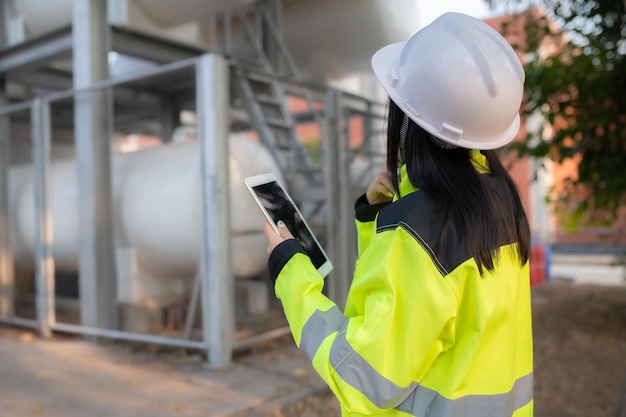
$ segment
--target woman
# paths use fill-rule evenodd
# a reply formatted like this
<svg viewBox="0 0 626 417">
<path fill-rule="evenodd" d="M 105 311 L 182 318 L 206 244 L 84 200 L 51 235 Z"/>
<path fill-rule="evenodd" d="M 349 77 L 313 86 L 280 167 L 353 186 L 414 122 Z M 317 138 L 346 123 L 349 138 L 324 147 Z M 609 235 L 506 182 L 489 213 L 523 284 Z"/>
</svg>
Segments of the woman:
<svg viewBox="0 0 626 417">
<path fill-rule="evenodd" d="M 497 32 L 479 20 L 457 13 L 444 14 L 405 43 L 386 46 L 371 59 L 375 74 L 390 97 L 388 125 L 387 171 L 380 174 L 356 204 L 359 257 L 343 314 L 322 292 L 323 281 L 298 243 L 283 225 L 278 233 L 266 226 L 270 271 L 297 345 L 311 358 L 313 365 L 338 398 L 344 416 L 531 416 L 533 412 L 532 387 L 532 342 L 528 261 L 530 248 L 529 226 L 514 184 L 493 150 L 511 141 L 519 128 L 519 108 L 523 94 L 524 71 L 512 49 Z"/>
</svg>

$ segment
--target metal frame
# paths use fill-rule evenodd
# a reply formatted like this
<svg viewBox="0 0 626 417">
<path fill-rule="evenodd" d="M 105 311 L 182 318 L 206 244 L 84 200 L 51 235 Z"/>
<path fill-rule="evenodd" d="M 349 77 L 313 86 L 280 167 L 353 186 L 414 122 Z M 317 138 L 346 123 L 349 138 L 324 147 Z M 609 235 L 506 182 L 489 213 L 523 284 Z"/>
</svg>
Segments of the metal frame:
<svg viewBox="0 0 626 417">
<path fill-rule="evenodd" d="M 0 309 L 0 322 L 18 326 L 39 328 L 43 336 L 49 335 L 46 319 L 41 319 L 46 313 L 39 308 L 44 307 L 43 301 L 46 296 L 54 293 L 46 292 L 46 288 L 39 283 L 45 281 L 45 275 L 48 269 L 41 269 L 46 266 L 44 259 L 45 249 L 40 248 L 43 235 L 41 231 L 46 229 L 47 222 L 52 219 L 48 216 L 36 218 L 37 224 L 36 229 L 36 255 L 35 264 L 36 286 L 36 319 L 27 319 L 14 316 L 13 305 L 14 296 L 12 291 L 13 281 L 13 254 L 6 264 L 11 266 L 9 273 L 11 287 L 10 296 L 5 300 L 10 306 Z M 7 174 L 8 174 L 9 154 L 8 150 L 9 136 L 9 118 L 11 114 L 29 111 L 32 117 L 36 117 L 42 121 L 45 116 L 42 112 L 42 102 L 28 101 L 11 105 L 0 107 L 0 128 L 3 132 L 0 139 L 5 140 L 7 146 L 0 154 L 6 161 Z M 43 138 L 45 134 L 43 128 L 36 128 L 34 122 L 31 132 L 31 144 L 33 151 L 33 158 L 38 158 L 37 162 L 33 159 L 33 170 L 34 176 L 47 174 L 44 142 Z M 41 186 L 46 186 L 47 181 L 38 181 L 34 188 L 34 201 L 38 204 L 35 208 L 37 213 L 45 213 L 47 200 L 41 190 Z M 9 234 L 8 230 L 0 230 L 0 239 L 7 239 Z M 8 175 L 1 179 L 3 187 L 7 185 Z M 8 221 L 8 206 L 5 217 Z M 3 277 L 8 283 L 7 277 Z"/>
<path fill-rule="evenodd" d="M 164 345 L 202 349 L 208 352 L 209 364 L 219 367 L 228 366 L 233 345 L 223 334 L 234 334 L 227 308 L 221 314 L 208 304 L 218 300 L 220 309 L 225 304 L 232 304 L 227 295 L 230 280 L 224 278 L 230 269 L 224 269 L 220 259 L 224 259 L 223 247 L 230 251 L 229 245 L 219 244 L 219 237 L 208 230 L 207 225 L 230 225 L 221 218 L 224 209 L 215 212 L 211 204 L 228 202 L 228 198 L 219 198 L 215 201 L 214 181 L 219 166 L 220 172 L 219 177 L 227 175 L 222 166 L 228 158 L 220 157 L 214 152 L 213 147 L 221 147 L 227 151 L 225 145 L 227 134 L 226 117 L 219 117 L 218 105 L 227 110 L 227 85 L 224 81 L 224 74 L 228 74 L 227 65 L 222 58 L 209 55 L 197 59 L 193 59 L 166 65 L 126 77 L 97 82 L 85 87 L 53 94 L 41 100 L 44 107 L 49 106 L 53 102 L 88 93 L 109 88 L 132 81 L 167 73 L 191 67 L 196 67 L 198 78 L 198 91 L 208 95 L 204 103 L 199 99 L 197 112 L 217 118 L 213 124 L 209 121 L 199 128 L 199 140 L 204 143 L 203 172 L 202 180 L 206 191 L 205 211 L 212 214 L 205 216 L 204 249 L 201 254 L 201 265 L 205 265 L 204 270 L 200 275 L 203 292 L 203 323 L 209 321 L 211 325 L 204 325 L 204 341 L 186 340 L 133 333 L 96 327 L 92 325 L 75 325 L 59 323 L 50 324 L 51 330 L 160 344 Z M 220 186 L 220 196 L 224 191 L 224 186 Z M 207 117 L 198 117 L 199 122 Z M 226 216 L 229 209 L 226 205 Z"/>
<path fill-rule="evenodd" d="M 58 59 L 71 57 L 72 47 L 72 36 L 71 27 L 58 29 L 41 36 L 34 37 L 25 41 L 2 50 L 0 50 L 0 74 L 26 70 L 26 69 L 40 66 L 45 63 L 53 61 Z"/>
<path fill-rule="evenodd" d="M 233 349 L 234 321 L 232 279 L 227 279 L 230 275 L 230 263 L 222 261 L 230 257 L 230 246 L 223 244 L 225 234 L 230 232 L 230 222 L 223 219 L 228 219 L 228 156 L 227 137 L 228 129 L 226 113 L 228 108 L 228 63 L 219 56 L 208 55 L 198 58 L 167 65 L 127 77 L 94 83 L 85 87 L 66 91 L 9 106 L 0 107 L 0 116 L 5 118 L 14 113 L 31 109 L 36 210 L 37 214 L 36 280 L 37 320 L 28 320 L 0 313 L 0 322 L 40 328 L 42 335 L 47 336 L 53 331 L 100 336 L 206 350 L 208 354 L 209 364 L 221 368 L 229 365 Z M 51 190 L 50 179 L 50 105 L 58 101 L 95 92 L 131 81 L 174 71 L 189 67 L 196 68 L 197 83 L 198 101 L 199 138 L 202 148 L 203 220 L 203 240 L 201 256 L 201 279 L 204 332 L 204 341 L 185 340 L 119 331 L 88 325 L 74 325 L 55 322 L 54 309 L 54 260 L 52 254 L 52 219 L 50 203 Z M 214 225 L 218 225 L 219 233 L 213 232 Z M 245 340 L 236 346 L 246 346 Z"/>
<path fill-rule="evenodd" d="M 31 109 L 33 128 L 33 156 L 35 164 L 37 217 L 37 321 L 12 317 L 0 316 L 0 322 L 39 328 L 44 336 L 54 331 L 112 338 L 203 350 L 207 352 L 209 365 L 220 368 L 230 365 L 232 352 L 263 341 L 288 334 L 288 328 L 284 327 L 234 342 L 233 281 L 225 277 L 230 276 L 230 263 L 222 260 L 230 258 L 230 246 L 221 244 L 229 236 L 227 127 L 229 63 L 219 56 L 207 55 L 201 57 L 165 65 L 128 76 L 96 82 L 88 86 L 51 94 L 45 97 L 0 108 L 0 117 Z M 198 276 L 202 310 L 204 340 L 200 341 L 131 333 L 86 325 L 75 325 L 55 322 L 52 296 L 54 292 L 54 271 L 51 247 L 53 237 L 50 204 L 50 105 L 62 100 L 142 79 L 180 70 L 194 67 L 197 78 L 196 85 L 199 139 L 202 144 L 202 179 L 203 223 L 201 262 L 201 272 Z M 338 226 L 331 236 L 334 243 L 329 253 L 337 267 L 328 285 L 332 297 L 340 304 L 345 300 L 352 267 L 349 253 L 354 244 L 349 242 L 353 234 L 350 209 L 352 203 L 347 201 L 352 181 L 346 172 L 351 155 L 345 151 L 342 138 L 346 132 L 344 124 L 346 110 L 367 115 L 368 100 L 331 89 L 327 90 L 328 108 L 333 110 L 323 135 L 329 153 L 336 156 L 325 169 L 338 177 L 326 176 L 325 181 L 328 187 L 335 183 L 328 195 L 332 203 L 327 214 L 329 223 Z M 338 184 L 335 178 L 343 178 Z"/>
<path fill-rule="evenodd" d="M 0 44 L 0 74 L 13 72 L 42 66 L 47 63 L 60 59 L 72 57 L 73 39 L 71 26 L 66 26 L 39 36 L 33 37 L 21 43 L 4 48 Z M 126 28 L 111 26 L 111 50 L 128 55 L 153 61 L 161 64 L 173 62 L 200 56 L 209 51 L 205 49 L 153 36 Z"/>
</svg>

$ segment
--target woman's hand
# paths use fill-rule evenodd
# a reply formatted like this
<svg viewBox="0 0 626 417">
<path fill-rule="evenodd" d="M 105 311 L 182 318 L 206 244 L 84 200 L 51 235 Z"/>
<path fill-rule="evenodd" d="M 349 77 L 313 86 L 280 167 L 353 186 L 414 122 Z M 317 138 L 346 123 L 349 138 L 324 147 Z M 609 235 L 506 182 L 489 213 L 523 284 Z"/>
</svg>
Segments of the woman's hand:
<svg viewBox="0 0 626 417">
<path fill-rule="evenodd" d="M 293 239 L 294 237 L 283 222 L 279 221 L 277 224 L 278 228 L 280 234 L 278 234 L 270 223 L 266 221 L 264 228 L 264 232 L 268 239 L 269 243 L 267 250 L 267 254 L 271 254 L 275 247 L 284 241 L 289 239 Z"/>
<path fill-rule="evenodd" d="M 379 173 L 369 186 L 366 192 L 366 197 L 369 204 L 375 204 L 384 203 L 392 201 L 395 191 L 391 179 L 385 169 Z"/>
</svg>

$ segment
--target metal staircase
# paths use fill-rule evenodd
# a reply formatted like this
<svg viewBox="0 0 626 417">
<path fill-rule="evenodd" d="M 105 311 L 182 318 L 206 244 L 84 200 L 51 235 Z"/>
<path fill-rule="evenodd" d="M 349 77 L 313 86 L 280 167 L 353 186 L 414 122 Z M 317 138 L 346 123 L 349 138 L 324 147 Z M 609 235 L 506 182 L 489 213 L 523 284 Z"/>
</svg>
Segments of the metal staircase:
<svg viewBox="0 0 626 417">
<path fill-rule="evenodd" d="M 321 185 L 322 179 L 320 167 L 314 163 L 311 155 L 303 143 L 296 130 L 297 123 L 289 107 L 288 97 L 282 84 L 276 78 L 239 67 L 235 67 L 233 73 L 237 84 L 243 96 L 243 104 L 252 127 L 258 132 L 261 141 L 265 144 L 272 154 L 288 183 L 297 176 L 301 175 L 309 181 L 311 185 Z"/>
<path fill-rule="evenodd" d="M 383 128 L 384 106 L 363 97 L 307 82 L 295 63 L 287 47 L 282 33 L 264 1 L 258 1 L 254 5 L 218 16 L 216 27 L 222 30 L 223 44 L 219 51 L 231 61 L 232 110 L 233 122 L 230 129 L 234 131 L 255 131 L 276 161 L 283 175 L 288 189 L 322 244 L 326 246 L 335 267 L 328 281 L 327 293 L 340 305 L 346 298 L 356 256 L 356 237 L 353 226 L 351 209 L 354 199 L 367 188 L 372 173 L 377 173 L 384 164 L 380 142 Z M 318 149 L 314 150 L 298 134 L 299 127 L 306 124 L 316 124 L 320 130 Z M 234 49 L 232 39 L 245 37 L 246 46 L 238 43 Z M 301 101 L 298 112 L 293 113 L 295 101 Z M 240 57 L 236 54 L 243 49 Z"/>
<path fill-rule="evenodd" d="M 283 37 L 266 5 L 262 2 L 258 2 L 249 8 L 237 10 L 234 14 L 225 14 L 221 16 L 223 30 L 232 30 L 233 25 L 242 29 L 249 45 L 254 49 L 256 60 L 255 65 L 241 61 L 230 51 L 225 51 L 233 63 L 232 75 L 238 94 L 233 103 L 233 118 L 242 130 L 247 127 L 257 132 L 262 143 L 269 149 L 281 170 L 289 188 L 298 179 L 304 180 L 307 187 L 323 187 L 323 177 L 319 160 L 312 157 L 312 153 L 303 142 L 297 131 L 298 122 L 294 116 L 290 107 L 290 100 L 297 95 L 307 104 L 307 112 L 313 115 L 315 121 L 322 125 L 323 115 L 309 90 L 302 84 L 304 79 L 288 49 Z M 296 93 L 292 88 L 287 92 L 287 84 L 298 87 Z M 230 33 L 224 33 L 224 39 L 230 39 Z M 270 58 L 268 51 L 273 51 Z"/>
</svg>

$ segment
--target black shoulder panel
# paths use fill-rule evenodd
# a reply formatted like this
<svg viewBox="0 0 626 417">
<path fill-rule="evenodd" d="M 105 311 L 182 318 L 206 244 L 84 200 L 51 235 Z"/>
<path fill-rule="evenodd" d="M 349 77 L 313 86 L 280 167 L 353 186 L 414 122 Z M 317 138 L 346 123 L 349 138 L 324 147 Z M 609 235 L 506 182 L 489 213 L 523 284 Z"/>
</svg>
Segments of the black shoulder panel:
<svg viewBox="0 0 626 417">
<path fill-rule="evenodd" d="M 447 236 L 443 236 L 439 239 L 434 221 L 437 208 L 435 203 L 425 192 L 415 191 L 381 210 L 378 216 L 376 228 L 377 233 L 401 227 L 411 234 L 430 256 L 433 262 L 443 276 L 447 275 L 462 263 L 471 257 L 468 251 L 462 249 L 456 232 L 451 228 L 445 228 Z"/>
</svg>

